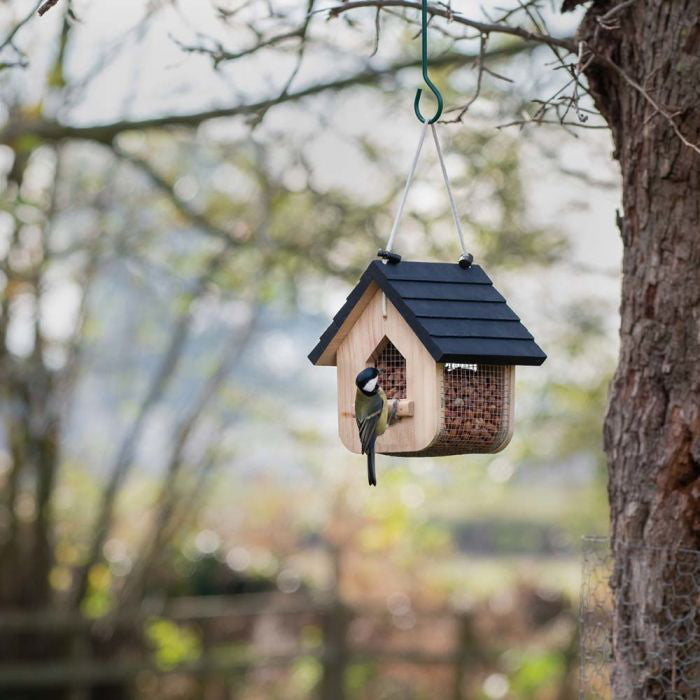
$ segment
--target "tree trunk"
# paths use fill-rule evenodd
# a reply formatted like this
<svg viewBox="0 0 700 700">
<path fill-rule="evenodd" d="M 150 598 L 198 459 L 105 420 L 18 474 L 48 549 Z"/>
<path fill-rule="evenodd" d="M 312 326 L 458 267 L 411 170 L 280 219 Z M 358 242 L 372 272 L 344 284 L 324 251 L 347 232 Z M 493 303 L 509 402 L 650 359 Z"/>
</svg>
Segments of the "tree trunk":
<svg viewBox="0 0 700 700">
<path fill-rule="evenodd" d="M 700 2 L 696 0 L 639 0 L 631 3 L 599 2 L 590 7 L 578 34 L 599 57 L 585 69 L 597 105 L 611 127 L 622 175 L 624 215 L 619 222 L 624 247 L 619 366 L 612 384 L 605 428 L 605 449 L 608 457 L 612 547 L 614 559 L 613 691 L 616 699 L 698 697 L 700 685 L 700 621 L 697 614 L 700 589 L 700 556 L 687 550 L 700 550 L 700 154 L 684 143 L 664 115 L 656 110 L 650 100 L 671 116 L 685 140 L 700 144 Z M 621 3 L 627 5 L 611 17 L 609 11 Z M 600 16 L 609 13 L 601 27 Z"/>
</svg>

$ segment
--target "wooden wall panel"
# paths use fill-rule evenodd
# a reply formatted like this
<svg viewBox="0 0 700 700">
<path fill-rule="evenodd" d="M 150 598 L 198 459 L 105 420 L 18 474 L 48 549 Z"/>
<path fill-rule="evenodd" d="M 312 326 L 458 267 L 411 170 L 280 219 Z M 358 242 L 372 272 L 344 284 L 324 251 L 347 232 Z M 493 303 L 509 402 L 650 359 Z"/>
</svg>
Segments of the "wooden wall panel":
<svg viewBox="0 0 700 700">
<path fill-rule="evenodd" d="M 439 368 L 423 345 L 391 303 L 387 299 L 386 306 L 387 314 L 385 319 L 382 312 L 382 292 L 377 290 L 339 346 L 337 352 L 339 434 L 342 442 L 351 452 L 360 453 L 361 449 L 357 427 L 354 416 L 355 378 L 358 372 L 371 364 L 371 356 L 386 335 L 407 361 L 407 398 L 414 403 L 414 415 L 401 420 L 386 431 L 377 441 L 377 452 L 382 453 L 415 452 L 428 446 L 437 435 L 440 422 L 439 387 Z"/>
</svg>

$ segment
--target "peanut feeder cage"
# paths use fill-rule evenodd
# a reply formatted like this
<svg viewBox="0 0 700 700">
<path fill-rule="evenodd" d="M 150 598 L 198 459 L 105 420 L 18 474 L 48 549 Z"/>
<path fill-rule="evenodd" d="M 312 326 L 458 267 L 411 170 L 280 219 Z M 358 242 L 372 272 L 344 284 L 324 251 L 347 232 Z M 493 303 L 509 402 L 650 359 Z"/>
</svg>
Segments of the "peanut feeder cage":
<svg viewBox="0 0 700 700">
<path fill-rule="evenodd" d="M 396 400 L 399 420 L 377 439 L 376 448 L 378 453 L 405 456 L 442 456 L 472 453 L 494 453 L 506 447 L 513 433 L 514 365 L 540 365 L 547 358 L 480 266 L 443 263 L 373 261 L 308 357 L 314 365 L 337 366 L 339 434 L 344 445 L 354 453 L 362 452 L 354 413 L 355 377 L 364 367 L 375 366 L 380 372 L 379 382 L 390 400 Z"/>
</svg>

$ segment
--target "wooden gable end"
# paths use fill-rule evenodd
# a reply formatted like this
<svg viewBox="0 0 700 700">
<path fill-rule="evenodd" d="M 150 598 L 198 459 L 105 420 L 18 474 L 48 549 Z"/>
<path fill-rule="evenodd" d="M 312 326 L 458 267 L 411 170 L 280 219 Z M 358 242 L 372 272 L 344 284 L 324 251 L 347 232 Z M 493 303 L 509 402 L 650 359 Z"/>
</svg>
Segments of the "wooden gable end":
<svg viewBox="0 0 700 700">
<path fill-rule="evenodd" d="M 414 416 L 404 417 L 378 438 L 376 448 L 378 453 L 397 453 L 418 451 L 425 448 L 434 440 L 440 429 L 441 408 L 439 404 L 440 369 L 422 343 L 391 302 L 387 300 L 385 317 L 382 308 L 382 292 L 375 286 L 361 312 L 351 314 L 353 319 L 350 327 L 341 326 L 342 336 L 335 348 L 338 383 L 339 430 L 341 441 L 351 452 L 360 453 L 361 447 L 354 414 L 355 378 L 358 372 L 372 364 L 372 355 L 385 339 L 389 339 L 406 360 L 406 387 L 407 399 L 413 402 Z"/>
<path fill-rule="evenodd" d="M 350 312 L 342 321 L 339 327 L 332 330 L 333 334 L 330 340 L 315 364 L 321 366 L 337 366 L 337 351 L 340 345 L 368 305 L 379 289 L 378 285 L 374 282 L 371 282 L 354 304 Z"/>
</svg>

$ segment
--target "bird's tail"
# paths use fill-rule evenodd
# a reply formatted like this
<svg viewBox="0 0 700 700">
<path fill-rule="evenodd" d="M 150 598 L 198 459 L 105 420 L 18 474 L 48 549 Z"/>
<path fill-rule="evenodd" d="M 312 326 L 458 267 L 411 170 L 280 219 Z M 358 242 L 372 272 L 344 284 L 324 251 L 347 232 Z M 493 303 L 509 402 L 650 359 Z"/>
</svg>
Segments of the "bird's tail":
<svg viewBox="0 0 700 700">
<path fill-rule="evenodd" d="M 368 481 L 370 486 L 376 486 L 377 482 L 376 480 L 375 459 L 375 454 L 374 443 L 369 448 L 367 452 L 368 476 Z"/>
</svg>

